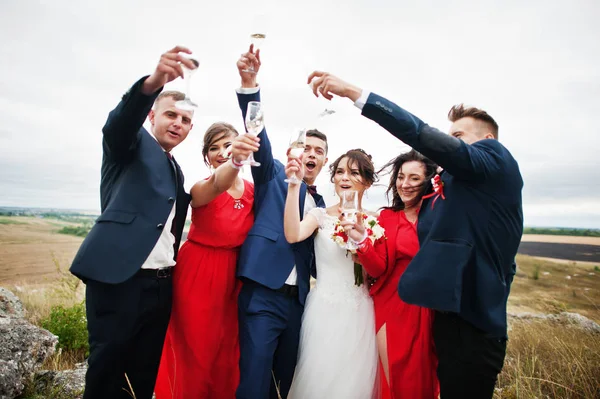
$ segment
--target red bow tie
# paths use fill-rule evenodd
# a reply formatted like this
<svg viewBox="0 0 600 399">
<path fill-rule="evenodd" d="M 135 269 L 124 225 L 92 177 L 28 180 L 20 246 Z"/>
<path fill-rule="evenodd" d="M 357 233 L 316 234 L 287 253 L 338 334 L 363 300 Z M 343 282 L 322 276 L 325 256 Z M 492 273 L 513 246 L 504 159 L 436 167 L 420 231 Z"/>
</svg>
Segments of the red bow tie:
<svg viewBox="0 0 600 399">
<path fill-rule="evenodd" d="M 313 196 L 317 194 L 317 190 L 316 185 L 307 185 L 307 191 Z"/>
</svg>

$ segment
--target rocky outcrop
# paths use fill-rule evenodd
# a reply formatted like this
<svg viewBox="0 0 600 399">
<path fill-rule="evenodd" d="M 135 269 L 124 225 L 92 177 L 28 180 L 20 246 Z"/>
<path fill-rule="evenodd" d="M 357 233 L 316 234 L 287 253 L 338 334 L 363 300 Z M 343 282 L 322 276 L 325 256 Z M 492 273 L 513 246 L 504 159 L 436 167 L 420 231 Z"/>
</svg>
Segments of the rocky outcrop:
<svg viewBox="0 0 600 399">
<path fill-rule="evenodd" d="M 567 312 L 562 312 L 558 314 L 539 314 L 526 312 L 522 313 L 510 313 L 509 311 L 508 316 L 509 320 L 547 320 L 563 324 L 567 326 L 579 328 L 594 334 L 600 334 L 600 325 L 588 318 L 577 313 Z"/>
<path fill-rule="evenodd" d="M 83 362 L 78 364 L 77 364 L 73 370 L 55 371 L 49 371 L 45 370 L 36 374 L 35 381 L 35 386 L 36 392 L 51 392 L 54 396 L 66 398 L 78 399 L 82 398 L 85 384 L 85 374 L 87 370 L 87 364 Z"/>
<path fill-rule="evenodd" d="M 58 338 L 46 330 L 42 329 L 31 324 L 24 319 L 24 311 L 21 303 L 16 296 L 4 288 L 0 288 L 0 399 L 11 399 L 21 394 L 24 388 L 24 383 L 29 380 L 46 359 L 54 353 Z"/>
</svg>

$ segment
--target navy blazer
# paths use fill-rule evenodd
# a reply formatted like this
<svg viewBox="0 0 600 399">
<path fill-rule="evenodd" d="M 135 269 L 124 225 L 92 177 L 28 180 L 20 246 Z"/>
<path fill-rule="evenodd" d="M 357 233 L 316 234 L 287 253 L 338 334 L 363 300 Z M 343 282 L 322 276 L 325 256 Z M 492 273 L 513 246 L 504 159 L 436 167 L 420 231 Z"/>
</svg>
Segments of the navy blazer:
<svg viewBox="0 0 600 399">
<path fill-rule="evenodd" d="M 286 182 L 285 167 L 281 162 L 273 158 L 271 144 L 265 128 L 258 136 L 261 140 L 259 149 L 254 155 L 255 160 L 261 163 L 261 166 L 251 168 L 254 184 L 254 206 L 255 222 L 241 248 L 238 263 L 238 277 L 252 280 L 272 289 L 277 289 L 283 286 L 294 265 L 296 265 L 300 303 L 304 304 L 305 299 L 310 287 L 310 274 L 314 261 L 314 250 L 312 237 L 299 243 L 289 244 L 284 236 L 283 219 L 288 187 Z M 247 105 L 250 101 L 260 101 L 260 91 L 255 94 L 238 94 L 238 100 L 244 120 L 246 115 Z M 299 200 L 300 206 L 299 212 L 302 220 L 304 210 L 305 197 L 307 190 L 306 184 L 302 183 Z M 325 207 L 321 195 L 315 195 L 315 201 L 318 207 Z"/>
<path fill-rule="evenodd" d="M 505 147 L 497 140 L 485 139 L 470 145 L 430 127 L 413 115 L 389 101 L 375 94 L 371 94 L 361 113 L 376 122 L 402 141 L 443 167 L 442 179 L 445 199 L 439 198 L 434 202 L 434 198 L 424 200 L 419 214 L 418 233 L 421 248 L 407 268 L 400 280 L 398 289 L 400 297 L 406 302 L 442 311 L 456 312 L 464 319 L 494 337 L 507 337 L 506 306 L 511 284 L 516 270 L 514 261 L 523 231 L 522 194 L 523 181 L 516 161 Z"/>
<path fill-rule="evenodd" d="M 183 188 L 183 174 L 175 161 L 175 169 L 159 144 L 142 126 L 160 90 L 151 96 L 147 96 L 140 92 L 144 77 L 133 85 L 109 116 L 103 130 L 103 153 L 100 190 L 101 202 L 101 214 L 80 247 L 69 270 L 83 280 L 89 279 L 112 284 L 124 282 L 135 274 L 141 267 L 156 244 L 176 199 L 176 214 L 173 222 L 176 241 L 174 247 L 177 255 L 190 198 Z"/>
</svg>

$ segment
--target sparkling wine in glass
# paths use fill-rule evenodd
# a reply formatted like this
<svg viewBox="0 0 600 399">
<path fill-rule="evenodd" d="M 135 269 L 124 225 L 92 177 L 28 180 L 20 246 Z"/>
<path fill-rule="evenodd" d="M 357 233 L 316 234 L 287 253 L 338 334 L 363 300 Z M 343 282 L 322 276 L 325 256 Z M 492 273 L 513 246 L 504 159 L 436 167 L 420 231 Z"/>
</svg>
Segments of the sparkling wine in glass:
<svg viewBox="0 0 600 399">
<path fill-rule="evenodd" d="M 288 156 L 291 158 L 299 159 L 303 153 L 305 149 L 306 141 L 306 129 L 300 129 L 302 130 L 293 131 L 290 136 L 289 145 L 289 152 Z M 285 179 L 285 182 L 291 184 L 298 184 L 302 182 L 297 178 L 296 173 L 294 175 L 288 179 Z"/>
<path fill-rule="evenodd" d="M 176 107 L 182 110 L 189 111 L 193 111 L 199 106 L 191 100 L 191 78 L 194 73 L 199 67 L 199 62 L 193 58 L 189 58 L 196 68 L 190 69 L 183 65 L 182 66 L 183 71 L 184 75 L 183 77 L 186 87 L 185 92 L 185 96 L 184 100 L 177 101 L 175 104 Z"/>
<path fill-rule="evenodd" d="M 262 44 L 266 37 L 265 28 L 266 30 L 265 15 L 256 15 L 253 19 L 251 34 L 250 35 L 251 42 L 255 54 L 257 50 L 259 50 Z M 242 72 L 256 73 L 254 65 L 250 65 L 251 66 L 247 69 Z"/>
<path fill-rule="evenodd" d="M 342 192 L 341 198 L 342 202 L 341 204 L 342 214 L 345 220 L 351 221 L 355 223 L 357 222 L 358 204 L 358 195 L 356 191 L 352 190 L 348 190 Z M 356 249 L 356 247 L 352 241 L 348 240 L 346 247 L 348 249 Z"/>
<path fill-rule="evenodd" d="M 264 117 L 262 108 L 260 102 L 252 101 L 248 103 L 246 116 L 245 121 L 246 129 L 249 134 L 257 135 L 263 130 L 264 126 Z M 260 166 L 260 163 L 254 160 L 252 152 L 246 160 L 242 161 L 242 164 L 247 165 L 256 166 Z"/>
</svg>

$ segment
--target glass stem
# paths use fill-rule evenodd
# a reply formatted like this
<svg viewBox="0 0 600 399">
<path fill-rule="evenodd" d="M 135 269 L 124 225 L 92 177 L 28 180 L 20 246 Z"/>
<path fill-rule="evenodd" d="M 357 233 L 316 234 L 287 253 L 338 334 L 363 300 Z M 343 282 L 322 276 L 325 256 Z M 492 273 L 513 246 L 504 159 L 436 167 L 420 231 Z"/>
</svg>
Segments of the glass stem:
<svg viewBox="0 0 600 399">
<path fill-rule="evenodd" d="M 186 99 L 191 99 L 191 74 L 188 74 L 188 76 L 186 76 L 184 80 L 186 81 L 186 95 L 185 93 Z"/>
</svg>

